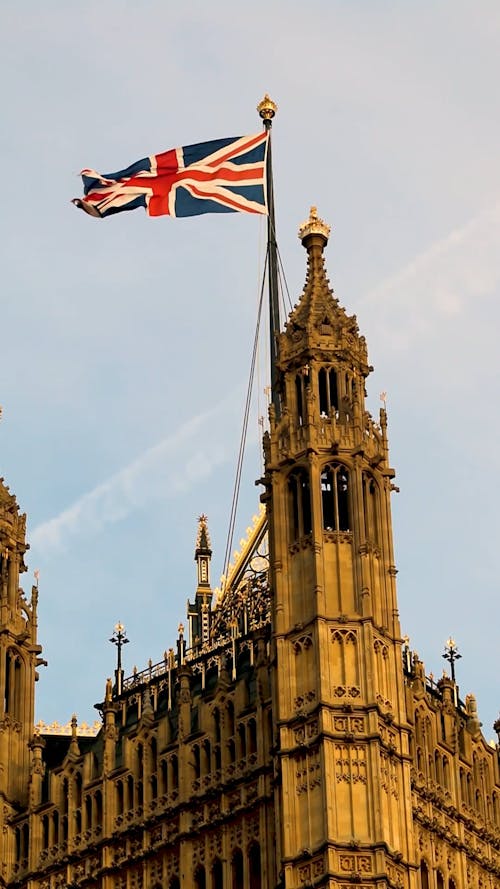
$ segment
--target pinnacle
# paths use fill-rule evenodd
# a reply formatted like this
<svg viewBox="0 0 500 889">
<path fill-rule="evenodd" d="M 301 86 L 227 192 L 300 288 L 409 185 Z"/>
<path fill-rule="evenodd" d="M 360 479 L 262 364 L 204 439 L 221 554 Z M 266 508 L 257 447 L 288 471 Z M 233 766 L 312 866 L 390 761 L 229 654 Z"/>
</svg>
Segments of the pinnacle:
<svg viewBox="0 0 500 889">
<path fill-rule="evenodd" d="M 197 534 L 195 558 L 202 553 L 211 555 L 211 544 L 207 521 L 207 517 L 203 512 L 198 519 L 198 530 Z"/>
</svg>

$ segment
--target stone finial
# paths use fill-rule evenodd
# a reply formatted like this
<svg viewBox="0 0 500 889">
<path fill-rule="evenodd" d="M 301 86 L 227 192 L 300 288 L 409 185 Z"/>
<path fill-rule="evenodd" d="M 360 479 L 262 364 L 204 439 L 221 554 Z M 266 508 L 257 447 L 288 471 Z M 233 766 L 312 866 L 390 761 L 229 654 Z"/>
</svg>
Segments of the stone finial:
<svg viewBox="0 0 500 889">
<path fill-rule="evenodd" d="M 149 725 L 153 724 L 154 720 L 154 713 L 152 705 L 151 696 L 149 691 L 145 690 L 143 694 L 141 720 L 143 724 Z"/>
<path fill-rule="evenodd" d="M 467 725 L 467 729 L 471 734 L 476 735 L 480 730 L 482 724 L 479 719 L 478 714 L 476 698 L 473 694 L 467 694 L 465 702 L 466 706 L 466 711 L 468 716 Z"/>
<path fill-rule="evenodd" d="M 208 527 L 208 518 L 206 514 L 202 513 L 198 518 L 198 526 L 196 542 L 196 556 L 202 552 L 209 552 L 211 556 L 211 542 Z"/>
<path fill-rule="evenodd" d="M 260 116 L 264 120 L 272 120 L 276 113 L 278 107 L 275 102 L 271 99 L 267 93 L 258 105 L 257 110 Z"/>
<path fill-rule="evenodd" d="M 298 236 L 303 243 L 307 236 L 314 234 L 321 234 L 327 242 L 331 231 L 331 227 L 321 219 L 318 215 L 317 207 L 311 206 L 309 218 L 299 227 Z"/>
<path fill-rule="evenodd" d="M 105 700 L 107 703 L 111 702 L 113 694 L 113 685 L 111 677 L 108 677 L 106 681 L 105 694 Z"/>
<path fill-rule="evenodd" d="M 71 720 L 71 738 L 69 750 L 69 755 L 77 758 L 80 754 L 77 731 L 78 727 L 78 722 L 76 714 L 73 714 Z"/>
</svg>

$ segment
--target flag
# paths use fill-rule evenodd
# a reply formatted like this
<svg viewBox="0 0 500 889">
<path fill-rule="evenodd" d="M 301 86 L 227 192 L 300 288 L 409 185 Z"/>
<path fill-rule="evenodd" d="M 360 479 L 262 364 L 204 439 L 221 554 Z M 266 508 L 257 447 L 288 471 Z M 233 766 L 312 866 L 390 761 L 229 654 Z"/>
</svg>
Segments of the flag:
<svg viewBox="0 0 500 889">
<path fill-rule="evenodd" d="M 267 214 L 266 189 L 266 169 L 267 131 L 254 135 L 221 139 L 173 149 L 157 155 L 151 155 L 116 173 L 102 174 L 90 169 L 81 170 L 85 197 L 72 199 L 74 204 L 93 216 L 102 217 L 144 206 L 149 216 L 169 215 L 177 218 L 215 212 L 245 212 Z"/>
</svg>

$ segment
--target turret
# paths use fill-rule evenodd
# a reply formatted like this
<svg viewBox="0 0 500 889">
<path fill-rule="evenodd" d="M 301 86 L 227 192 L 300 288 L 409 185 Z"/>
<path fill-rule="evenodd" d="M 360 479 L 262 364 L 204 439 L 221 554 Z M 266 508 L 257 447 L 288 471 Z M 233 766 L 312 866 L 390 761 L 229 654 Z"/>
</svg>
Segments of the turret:
<svg viewBox="0 0 500 889">
<path fill-rule="evenodd" d="M 356 317 L 348 315 L 331 290 L 322 255 L 331 230 L 313 208 L 298 234 L 307 252 L 307 275 L 303 292 L 278 340 L 278 365 L 281 414 L 270 408 L 270 431 L 265 440 L 265 500 L 268 514 L 273 616 L 275 669 L 273 673 L 274 701 L 281 779 L 281 806 L 288 807 L 287 823 L 280 826 L 286 887 L 298 885 L 315 850 L 328 849 L 329 866 L 339 880 L 344 876 L 339 856 L 351 849 L 349 860 L 354 862 L 351 878 L 358 874 L 358 856 L 352 855 L 353 842 L 363 850 L 366 873 L 375 873 L 385 866 L 376 856 L 383 845 L 395 860 L 412 858 L 409 802 L 408 734 L 401 670 L 401 642 L 396 597 L 390 501 L 394 471 L 389 467 L 385 409 L 376 423 L 365 407 L 365 381 L 371 371 L 365 339 L 359 332 Z M 381 787 L 378 775 L 390 771 L 397 796 Z M 326 775 L 337 777 L 326 786 Z"/>
<path fill-rule="evenodd" d="M 9 764 L 9 768 L 0 770 L 0 791 L 9 802 L 26 804 L 31 763 L 31 757 L 29 745 L 34 733 L 34 690 L 38 666 L 45 663 L 40 657 L 42 649 L 37 640 L 37 616 L 38 588 L 33 585 L 29 602 L 20 586 L 20 575 L 27 570 L 23 559 L 28 548 L 25 538 L 26 532 L 26 516 L 20 512 L 15 498 L 0 478 L 0 762 Z"/>
<path fill-rule="evenodd" d="M 202 514 L 198 520 L 198 528 L 194 558 L 197 564 L 197 585 L 194 604 L 188 600 L 187 607 L 187 614 L 189 625 L 189 641 L 191 649 L 208 642 L 210 637 L 212 592 L 210 584 L 210 564 L 212 553 L 206 515 Z"/>
</svg>

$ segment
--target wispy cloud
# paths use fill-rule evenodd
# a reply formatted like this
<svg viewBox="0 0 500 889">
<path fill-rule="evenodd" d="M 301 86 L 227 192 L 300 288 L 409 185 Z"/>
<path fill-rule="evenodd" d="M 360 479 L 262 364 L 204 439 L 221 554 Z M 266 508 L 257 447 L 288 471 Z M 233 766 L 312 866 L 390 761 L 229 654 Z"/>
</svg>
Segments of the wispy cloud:
<svg viewBox="0 0 500 889">
<path fill-rule="evenodd" d="M 178 428 L 174 433 L 146 451 L 128 465 L 82 496 L 58 515 L 38 525 L 31 534 L 32 547 L 54 550 L 68 542 L 70 538 L 89 533 L 94 534 L 105 525 L 119 521 L 137 509 L 155 500 L 173 498 L 189 489 L 198 481 L 209 476 L 217 466 L 232 458 L 235 451 L 235 443 L 232 405 L 239 404 L 239 399 L 234 393 L 212 408 L 195 416 Z"/>
<path fill-rule="evenodd" d="M 436 329 L 436 325 L 470 310 L 472 301 L 490 295 L 500 282 L 500 252 L 498 248 L 500 236 L 500 200 L 465 224 L 456 229 L 415 258 L 397 273 L 383 281 L 365 296 L 361 303 L 360 311 L 364 318 L 369 317 L 374 327 L 380 328 L 386 343 L 396 349 L 403 349 L 417 336 Z"/>
</svg>

